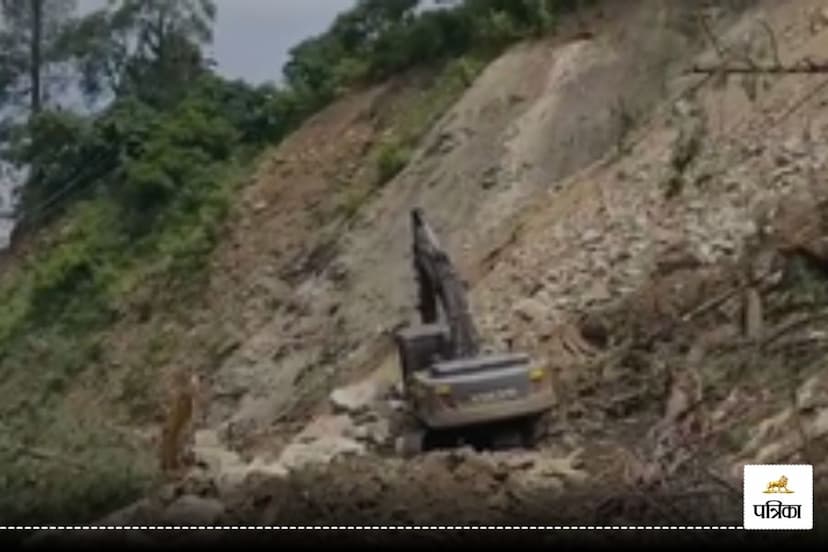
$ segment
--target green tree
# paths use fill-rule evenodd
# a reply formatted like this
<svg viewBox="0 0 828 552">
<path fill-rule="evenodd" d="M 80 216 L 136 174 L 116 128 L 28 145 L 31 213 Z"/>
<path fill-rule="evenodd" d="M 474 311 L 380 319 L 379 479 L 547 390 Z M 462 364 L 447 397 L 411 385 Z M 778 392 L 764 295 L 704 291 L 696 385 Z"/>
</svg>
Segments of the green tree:
<svg viewBox="0 0 828 552">
<path fill-rule="evenodd" d="M 327 32 L 302 42 L 289 51 L 289 60 L 284 69 L 284 74 L 289 85 L 311 112 L 328 102 L 354 82 L 358 82 L 369 76 L 376 78 L 380 68 L 405 65 L 398 60 L 405 55 L 401 46 L 407 27 L 416 19 L 415 12 L 420 0 L 359 0 L 353 8 L 339 15 Z"/>
<path fill-rule="evenodd" d="M 0 106 L 26 107 L 31 114 L 39 113 L 50 96 L 51 88 L 60 86 L 64 80 L 59 73 L 60 66 L 67 61 L 67 53 L 62 47 L 64 37 L 73 26 L 72 16 L 76 8 L 76 0 L 0 0 Z"/>
<path fill-rule="evenodd" d="M 207 72 L 210 62 L 203 54 L 202 47 L 213 40 L 212 28 L 217 13 L 214 0 L 111 0 L 108 6 L 89 15 L 82 20 L 68 45 L 80 69 L 82 88 L 90 99 L 98 98 L 102 93 L 118 97 L 132 94 L 154 105 L 163 105 L 181 98 L 187 84 Z"/>
</svg>

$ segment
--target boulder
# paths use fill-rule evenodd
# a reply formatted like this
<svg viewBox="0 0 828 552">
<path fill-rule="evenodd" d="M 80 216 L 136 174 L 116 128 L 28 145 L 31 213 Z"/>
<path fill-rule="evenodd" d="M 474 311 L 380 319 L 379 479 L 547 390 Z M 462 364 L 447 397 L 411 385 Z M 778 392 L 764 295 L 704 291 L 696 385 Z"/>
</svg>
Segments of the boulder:
<svg viewBox="0 0 828 552">
<path fill-rule="evenodd" d="M 208 471 L 214 473 L 219 473 L 225 471 L 234 466 L 244 465 L 244 463 L 239 454 L 226 448 L 221 444 L 217 433 L 212 430 L 202 430 L 197 432 L 194 437 L 195 442 L 193 448 L 193 453 L 196 464 L 202 466 Z"/>
<path fill-rule="evenodd" d="M 347 415 L 337 415 L 333 416 L 321 416 L 315 419 L 311 422 L 295 436 L 294 442 L 301 443 L 309 443 L 324 438 L 334 436 L 340 436 L 349 437 L 353 436 L 356 426 L 352 418 Z"/>
<path fill-rule="evenodd" d="M 379 390 L 377 385 L 371 381 L 367 381 L 351 386 L 337 389 L 332 392 L 330 396 L 331 403 L 338 412 L 344 412 L 350 414 L 359 414 L 370 408 L 376 401 L 379 397 Z"/>
<path fill-rule="evenodd" d="M 383 445 L 389 442 L 391 435 L 389 423 L 386 419 L 380 419 L 365 425 L 367 441 L 375 445 Z"/>
<path fill-rule="evenodd" d="M 274 478 L 283 478 L 287 476 L 289 472 L 279 461 L 270 462 L 266 462 L 260 458 L 256 458 L 251 464 L 230 466 L 222 472 L 214 475 L 214 482 L 220 496 L 231 494 L 247 482 L 251 476 L 263 477 L 267 479 Z"/>
<path fill-rule="evenodd" d="M 537 460 L 532 455 L 524 454 L 511 454 L 500 460 L 501 465 L 510 470 L 521 470 L 528 469 L 534 466 Z"/>
<path fill-rule="evenodd" d="M 350 455 L 360 455 L 366 452 L 366 446 L 351 438 L 335 435 L 319 438 L 310 442 L 295 442 L 288 445 L 282 452 L 279 459 L 279 464 L 289 471 L 297 471 L 312 465 L 328 464 L 337 458 Z"/>
<path fill-rule="evenodd" d="M 515 314 L 525 321 L 528 322 L 536 322 L 544 320 L 549 314 L 551 309 L 549 307 L 538 300 L 533 298 L 526 298 L 517 303 L 514 309 Z"/>
<path fill-rule="evenodd" d="M 260 458 L 256 458 L 253 463 L 249 466 L 247 470 L 249 474 L 263 475 L 273 477 L 284 477 L 288 475 L 288 471 L 279 461 L 269 462 L 265 462 Z"/>
</svg>

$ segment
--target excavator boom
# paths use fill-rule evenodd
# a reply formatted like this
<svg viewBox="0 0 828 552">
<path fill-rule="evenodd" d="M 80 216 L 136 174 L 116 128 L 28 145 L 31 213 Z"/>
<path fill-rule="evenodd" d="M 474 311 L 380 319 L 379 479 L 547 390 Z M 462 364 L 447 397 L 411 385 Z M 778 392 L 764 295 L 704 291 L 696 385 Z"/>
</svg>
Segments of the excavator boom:
<svg viewBox="0 0 828 552">
<path fill-rule="evenodd" d="M 414 266 L 419 286 L 419 310 L 423 324 L 435 324 L 438 320 L 438 301 L 446 317 L 450 338 L 449 349 L 452 360 L 474 357 L 480 353 L 480 338 L 472 317 L 466 295 L 465 287 L 446 252 L 441 248 L 433 231 L 424 218 L 422 210 L 417 208 L 412 210 L 411 214 L 414 238 L 413 249 Z"/>
</svg>

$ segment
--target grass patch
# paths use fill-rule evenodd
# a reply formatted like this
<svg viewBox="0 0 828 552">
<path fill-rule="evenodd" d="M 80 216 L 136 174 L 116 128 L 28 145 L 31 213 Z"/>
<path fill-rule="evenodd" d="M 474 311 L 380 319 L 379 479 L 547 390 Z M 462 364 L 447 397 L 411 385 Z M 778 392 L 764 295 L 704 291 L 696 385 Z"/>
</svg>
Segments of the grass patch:
<svg viewBox="0 0 828 552">
<path fill-rule="evenodd" d="M 392 119 L 386 140 L 381 141 L 373 154 L 377 168 L 377 185 L 382 186 L 402 171 L 409 163 L 415 150 L 425 136 L 471 85 L 491 59 L 480 55 L 467 55 L 447 62 L 430 86 L 412 99 L 407 105 L 396 110 Z"/>
<path fill-rule="evenodd" d="M 402 101 L 394 110 L 386 129 L 384 138 L 376 143 L 368 154 L 368 161 L 373 168 L 373 175 L 369 181 L 347 183 L 339 193 L 337 214 L 346 219 L 352 219 L 376 190 L 380 189 L 403 171 L 411 161 L 415 152 L 423 139 L 439 120 L 462 95 L 491 60 L 491 56 L 477 54 L 463 56 L 446 62 L 428 86 Z"/>
<path fill-rule="evenodd" d="M 398 109 L 392 118 L 390 138 L 380 145 L 377 164 L 395 166 L 391 161 L 402 159 L 407 163 L 406 152 L 412 152 L 426 134 L 472 84 L 492 58 L 479 54 L 460 57 L 447 62 L 430 87 L 417 96 L 403 109 Z"/>
<path fill-rule="evenodd" d="M 411 159 L 412 150 L 404 144 L 396 141 L 392 141 L 383 144 L 379 149 L 377 157 L 378 183 L 381 185 L 391 180 L 405 168 Z"/>
<path fill-rule="evenodd" d="M 14 419 L 0 425 L 0 511 L 6 523 L 81 523 L 105 514 L 129 503 L 157 482 L 153 464 L 154 458 L 146 448 L 104 429 L 95 421 L 78 419 L 66 410 L 59 409 L 46 413 L 34 406 Z"/>
</svg>

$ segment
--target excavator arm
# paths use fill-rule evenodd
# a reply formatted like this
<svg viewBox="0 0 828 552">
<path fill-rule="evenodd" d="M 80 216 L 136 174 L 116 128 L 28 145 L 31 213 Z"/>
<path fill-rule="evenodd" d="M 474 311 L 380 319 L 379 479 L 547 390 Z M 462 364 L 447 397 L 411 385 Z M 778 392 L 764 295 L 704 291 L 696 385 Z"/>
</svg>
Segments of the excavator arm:
<svg viewBox="0 0 828 552">
<path fill-rule="evenodd" d="M 475 357 L 480 351 L 480 339 L 469 308 L 465 288 L 448 256 L 441 247 L 432 229 L 425 220 L 422 210 L 416 207 L 411 213 L 413 236 L 413 259 L 419 287 L 419 310 L 423 324 L 432 324 L 438 321 L 438 301 L 446 317 L 450 333 L 449 349 L 452 359 Z"/>
</svg>

